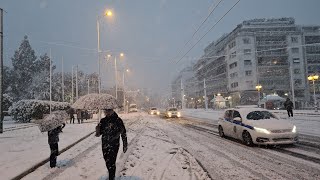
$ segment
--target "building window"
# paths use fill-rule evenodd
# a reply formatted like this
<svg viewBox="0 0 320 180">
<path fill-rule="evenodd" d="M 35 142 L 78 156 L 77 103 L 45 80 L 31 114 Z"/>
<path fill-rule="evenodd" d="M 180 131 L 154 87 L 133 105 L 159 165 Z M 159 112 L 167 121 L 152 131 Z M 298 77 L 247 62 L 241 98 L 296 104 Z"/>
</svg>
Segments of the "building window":
<svg viewBox="0 0 320 180">
<path fill-rule="evenodd" d="M 293 48 L 291 49 L 292 53 L 296 54 L 299 53 L 299 48 Z"/>
<path fill-rule="evenodd" d="M 252 75 L 252 71 L 250 69 L 249 71 L 245 71 L 245 75 L 247 76 L 251 76 Z"/>
<path fill-rule="evenodd" d="M 229 65 L 229 69 L 233 69 L 233 68 L 237 67 L 237 62 L 235 62 Z"/>
<path fill-rule="evenodd" d="M 246 83 L 249 88 L 253 88 L 254 86 L 253 85 L 253 81 L 246 81 Z"/>
<path fill-rule="evenodd" d="M 236 46 L 236 42 L 234 41 L 229 44 L 229 49 L 230 49 Z"/>
<path fill-rule="evenodd" d="M 230 78 L 233 78 L 238 77 L 238 73 L 236 72 L 230 74 Z"/>
<path fill-rule="evenodd" d="M 236 56 L 236 51 L 232 53 L 231 52 L 230 59 L 237 57 Z"/>
<path fill-rule="evenodd" d="M 244 55 L 250 55 L 251 53 L 251 49 L 244 49 Z"/>
<path fill-rule="evenodd" d="M 250 39 L 248 38 L 243 38 L 243 43 L 246 44 L 250 44 Z"/>
<path fill-rule="evenodd" d="M 301 74 L 301 73 L 300 69 L 294 69 L 294 74 Z"/>
<path fill-rule="evenodd" d="M 251 60 L 244 60 L 244 65 L 249 65 L 247 66 L 251 65 L 252 65 L 252 64 Z"/>
<path fill-rule="evenodd" d="M 300 59 L 298 58 L 293 58 L 293 63 L 298 64 L 300 63 Z"/>
<path fill-rule="evenodd" d="M 231 88 L 235 88 L 238 87 L 238 82 L 233 82 L 235 83 L 231 83 Z"/>
<path fill-rule="evenodd" d="M 291 42 L 294 43 L 298 43 L 298 37 L 291 37 Z"/>
<path fill-rule="evenodd" d="M 302 84 L 302 80 L 300 79 L 295 79 L 294 81 L 294 85 L 301 85 Z"/>
</svg>

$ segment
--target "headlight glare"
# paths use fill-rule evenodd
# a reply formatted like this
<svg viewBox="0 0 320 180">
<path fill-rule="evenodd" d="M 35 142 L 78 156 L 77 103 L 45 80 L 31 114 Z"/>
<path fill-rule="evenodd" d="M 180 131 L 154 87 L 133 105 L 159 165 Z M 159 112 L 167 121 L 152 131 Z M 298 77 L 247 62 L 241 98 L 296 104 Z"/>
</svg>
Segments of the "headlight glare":
<svg viewBox="0 0 320 180">
<path fill-rule="evenodd" d="M 261 133 L 270 134 L 271 132 L 266 129 L 262 128 L 254 127 L 254 128 L 256 131 Z"/>
<path fill-rule="evenodd" d="M 294 124 L 292 131 L 294 133 L 296 133 L 296 126 Z"/>
</svg>

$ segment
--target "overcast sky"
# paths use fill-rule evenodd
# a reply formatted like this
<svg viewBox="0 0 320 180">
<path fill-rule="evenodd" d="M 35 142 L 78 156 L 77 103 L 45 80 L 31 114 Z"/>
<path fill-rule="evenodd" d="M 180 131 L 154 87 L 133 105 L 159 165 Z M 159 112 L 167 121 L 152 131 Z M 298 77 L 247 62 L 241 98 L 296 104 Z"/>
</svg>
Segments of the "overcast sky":
<svg viewBox="0 0 320 180">
<path fill-rule="evenodd" d="M 112 9 L 114 14 L 112 19 L 100 18 L 101 49 L 105 51 L 109 50 L 116 56 L 122 51 L 126 56 L 119 61 L 118 69 L 128 68 L 132 71 L 126 76 L 130 86 L 134 86 L 138 88 L 147 88 L 151 91 L 164 94 L 168 92 L 170 83 L 179 70 L 203 54 L 203 49 L 211 42 L 215 40 L 225 33 L 229 33 L 240 23 L 245 20 L 259 18 L 295 17 L 296 24 L 311 25 L 320 25 L 320 0 L 242 0 L 197 45 L 178 64 L 171 60 L 175 57 L 180 58 L 199 38 L 219 20 L 222 15 L 230 9 L 238 0 L 223 0 L 191 42 L 179 56 L 178 52 L 191 37 L 195 30 L 207 16 L 212 8 L 219 0 L 104 0 L 0 0 L 0 7 L 5 10 L 4 17 L 4 65 L 11 65 L 11 58 L 23 39 L 24 35 L 28 35 L 31 44 L 38 56 L 52 50 L 52 60 L 57 66 L 57 71 L 61 71 L 61 58 L 64 57 L 64 69 L 71 72 L 72 65 L 80 64 L 78 68 L 88 73 L 98 72 L 97 47 L 97 32 L 96 25 L 97 17 L 103 15 L 105 9 Z M 103 77 L 103 85 L 109 87 L 114 85 L 114 73 L 113 69 L 114 63 L 102 61 L 101 70 Z"/>
</svg>

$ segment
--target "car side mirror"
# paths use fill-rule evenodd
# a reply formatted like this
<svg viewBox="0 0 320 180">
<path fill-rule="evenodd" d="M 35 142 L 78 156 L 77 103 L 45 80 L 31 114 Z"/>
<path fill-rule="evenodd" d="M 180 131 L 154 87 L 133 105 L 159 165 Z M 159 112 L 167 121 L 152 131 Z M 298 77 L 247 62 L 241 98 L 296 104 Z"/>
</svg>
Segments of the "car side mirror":
<svg viewBox="0 0 320 180">
<path fill-rule="evenodd" d="M 238 117 L 233 118 L 234 121 L 238 121 L 241 122 L 242 120 L 242 118 Z"/>
</svg>

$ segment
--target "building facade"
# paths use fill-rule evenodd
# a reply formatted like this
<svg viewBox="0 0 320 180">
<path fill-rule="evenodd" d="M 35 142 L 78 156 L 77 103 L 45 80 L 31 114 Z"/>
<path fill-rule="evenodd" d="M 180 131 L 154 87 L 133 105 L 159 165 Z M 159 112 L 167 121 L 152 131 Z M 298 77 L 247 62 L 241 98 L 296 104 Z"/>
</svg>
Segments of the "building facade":
<svg viewBox="0 0 320 180">
<path fill-rule="evenodd" d="M 320 74 L 320 26 L 302 26 L 296 25 L 294 18 L 280 18 L 276 19 L 256 19 L 244 21 L 228 34 L 224 35 L 217 40 L 206 47 L 202 56 L 193 67 L 196 80 L 201 81 L 206 80 L 206 90 L 209 98 L 215 94 L 221 94 L 225 97 L 229 97 L 233 105 L 246 104 L 253 104 L 258 102 L 258 92 L 256 88 L 258 84 L 262 86 L 260 93 L 261 97 L 270 94 L 277 94 L 282 97 L 295 98 L 296 106 L 302 108 L 313 103 L 313 89 L 307 79 L 307 76 L 311 74 Z M 199 83 L 197 94 L 199 98 L 204 95 L 204 88 Z M 316 94 L 319 99 L 320 93 L 319 86 L 320 82 L 316 82 Z"/>
</svg>

